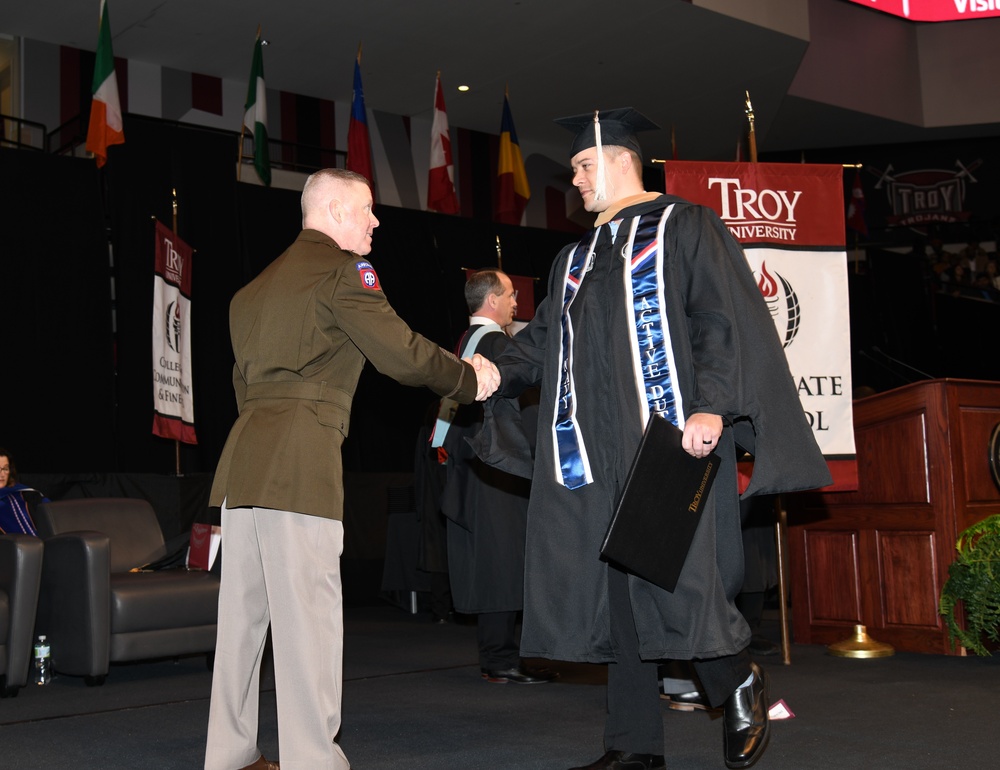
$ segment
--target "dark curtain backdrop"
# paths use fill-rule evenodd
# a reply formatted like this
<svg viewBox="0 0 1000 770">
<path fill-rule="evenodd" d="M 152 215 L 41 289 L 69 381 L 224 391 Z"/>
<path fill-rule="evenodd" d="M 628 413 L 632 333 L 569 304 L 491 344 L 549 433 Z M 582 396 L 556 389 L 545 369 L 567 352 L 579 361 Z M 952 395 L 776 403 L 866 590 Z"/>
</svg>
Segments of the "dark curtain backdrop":
<svg viewBox="0 0 1000 770">
<path fill-rule="evenodd" d="M 6 362 L 0 384 L 0 445 L 11 452 L 20 470 L 49 466 L 46 457 L 58 457 L 64 467 L 109 468 L 115 463 L 114 382 L 110 269 L 100 179 L 92 160 L 61 158 L 34 152 L 0 148 L 0 325 Z"/>
<path fill-rule="evenodd" d="M 177 190 L 177 232 L 194 250 L 192 273 L 192 376 L 198 445 L 181 445 L 181 473 L 212 472 L 236 414 L 231 376 L 233 362 L 228 333 L 228 303 L 235 292 L 292 243 L 302 225 L 298 192 L 236 183 L 236 135 L 126 115 L 126 144 L 111 148 L 109 163 L 99 173 L 92 160 L 54 157 L 28 151 L 0 150 L 0 226 L 4 253 L 0 321 L 7 334 L 10 366 L 0 391 L 4 403 L 0 445 L 9 448 L 22 472 L 49 473 L 104 472 L 173 473 L 175 466 L 175 443 L 152 435 L 151 334 L 154 217 L 173 228 L 172 190 Z M 416 330 L 450 350 L 466 326 L 463 267 L 496 266 L 499 236 L 505 271 L 537 277 L 536 300 L 541 301 L 551 260 L 573 235 L 376 205 L 379 222 L 371 258 L 393 308 Z M 410 471 L 417 430 L 434 395 L 429 390 L 402 387 L 367 366 L 358 387 L 344 459 L 347 471 Z M 114 257 L 114 270 L 109 267 L 108 233 Z"/>
</svg>

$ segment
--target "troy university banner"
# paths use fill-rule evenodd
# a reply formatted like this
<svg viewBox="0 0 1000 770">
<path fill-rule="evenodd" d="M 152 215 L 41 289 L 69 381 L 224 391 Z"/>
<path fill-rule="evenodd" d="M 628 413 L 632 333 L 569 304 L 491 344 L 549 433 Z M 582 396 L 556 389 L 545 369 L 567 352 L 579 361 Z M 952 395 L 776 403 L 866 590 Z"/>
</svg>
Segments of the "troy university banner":
<svg viewBox="0 0 1000 770">
<path fill-rule="evenodd" d="M 152 383 L 154 412 L 153 433 L 164 438 L 175 439 L 191 444 L 197 443 L 194 426 L 190 333 L 191 327 L 191 285 L 192 249 L 158 221 L 155 225 L 155 259 L 153 297 L 152 340 Z"/>
<path fill-rule="evenodd" d="M 804 409 L 818 443 L 828 461 L 834 480 L 831 490 L 857 489 L 857 473 L 853 425 L 850 338 L 842 168 L 836 165 L 684 162 L 665 162 L 666 192 L 714 209 L 742 247 L 775 323 Z"/>
</svg>

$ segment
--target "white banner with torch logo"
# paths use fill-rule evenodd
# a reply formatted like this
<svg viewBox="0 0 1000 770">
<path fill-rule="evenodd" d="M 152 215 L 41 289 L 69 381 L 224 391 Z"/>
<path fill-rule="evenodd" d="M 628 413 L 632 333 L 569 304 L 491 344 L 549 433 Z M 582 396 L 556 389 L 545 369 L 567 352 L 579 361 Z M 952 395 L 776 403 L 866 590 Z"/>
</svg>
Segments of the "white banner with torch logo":
<svg viewBox="0 0 1000 770">
<path fill-rule="evenodd" d="M 192 388 L 191 345 L 191 271 L 192 249 L 157 220 L 155 227 L 155 256 L 152 329 L 152 382 L 154 413 L 153 434 L 196 445 Z"/>
</svg>

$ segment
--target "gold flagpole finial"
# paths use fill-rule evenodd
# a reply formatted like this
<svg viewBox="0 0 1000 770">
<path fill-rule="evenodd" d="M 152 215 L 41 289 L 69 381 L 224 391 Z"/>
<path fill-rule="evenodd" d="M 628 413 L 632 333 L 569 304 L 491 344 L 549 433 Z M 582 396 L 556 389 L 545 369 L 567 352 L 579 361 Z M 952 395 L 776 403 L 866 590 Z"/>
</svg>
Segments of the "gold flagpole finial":
<svg viewBox="0 0 1000 770">
<path fill-rule="evenodd" d="M 748 137 L 750 156 L 750 162 L 757 163 L 757 151 L 755 133 L 755 125 L 754 127 L 755 118 L 748 90 L 745 91 L 746 99 L 746 108 L 745 112 L 749 123 L 749 133 Z"/>
<path fill-rule="evenodd" d="M 363 43 L 359 39 L 359 44 L 358 46 L 356 59 L 359 65 L 360 65 L 362 58 L 362 47 Z"/>
</svg>

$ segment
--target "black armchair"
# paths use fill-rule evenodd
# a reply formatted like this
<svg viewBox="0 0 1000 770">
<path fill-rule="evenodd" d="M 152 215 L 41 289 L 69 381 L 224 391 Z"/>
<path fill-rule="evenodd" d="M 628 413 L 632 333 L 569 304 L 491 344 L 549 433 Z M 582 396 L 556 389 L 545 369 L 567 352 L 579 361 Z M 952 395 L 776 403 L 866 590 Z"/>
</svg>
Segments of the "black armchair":
<svg viewBox="0 0 1000 770">
<path fill-rule="evenodd" d="M 66 674 L 84 676 L 88 685 L 102 684 L 112 663 L 215 651 L 219 582 L 217 574 L 180 568 L 132 572 L 164 556 L 164 540 L 153 507 L 146 500 L 122 498 L 94 498 L 44 503 L 37 509 L 35 526 L 46 544 L 37 630 L 50 638 L 54 670 Z"/>
<path fill-rule="evenodd" d="M 16 696 L 20 688 L 27 683 L 32 656 L 33 636 L 43 559 L 43 545 L 39 538 L 23 534 L 1 534 L 0 539 L 0 693 L 3 697 Z"/>
</svg>

